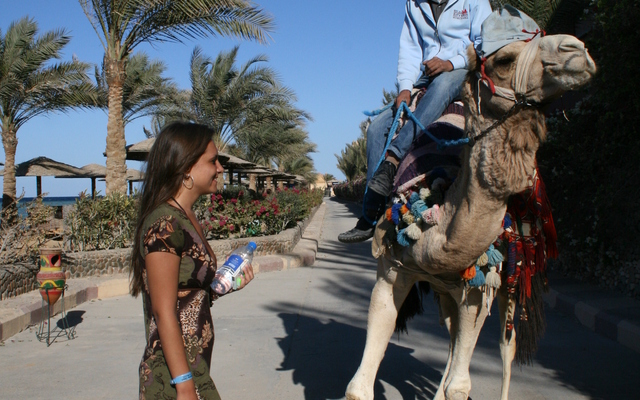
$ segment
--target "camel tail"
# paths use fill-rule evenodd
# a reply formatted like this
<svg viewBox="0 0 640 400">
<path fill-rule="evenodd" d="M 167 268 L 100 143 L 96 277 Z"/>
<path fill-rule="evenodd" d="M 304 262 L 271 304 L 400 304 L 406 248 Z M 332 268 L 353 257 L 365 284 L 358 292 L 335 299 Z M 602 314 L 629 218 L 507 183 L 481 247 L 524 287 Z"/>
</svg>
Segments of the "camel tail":
<svg viewBox="0 0 640 400">
<path fill-rule="evenodd" d="M 516 338 L 516 352 L 514 360 L 517 365 L 532 365 L 534 356 L 538 348 L 538 343 L 544 334 L 546 327 L 546 319 L 542 294 L 548 290 L 545 280 L 544 274 L 537 274 L 532 277 L 531 284 L 531 297 L 525 299 L 524 304 L 518 304 L 522 309 L 526 310 L 526 313 L 520 312 L 521 318 L 517 326 Z M 522 319 L 523 313 L 526 319 Z"/>
<path fill-rule="evenodd" d="M 408 333 L 407 322 L 417 315 L 421 315 L 424 311 L 423 302 L 424 297 L 430 292 L 430 286 L 428 282 L 422 281 L 413 285 L 409 293 L 403 303 L 398 313 L 395 328 L 395 333 Z"/>
</svg>

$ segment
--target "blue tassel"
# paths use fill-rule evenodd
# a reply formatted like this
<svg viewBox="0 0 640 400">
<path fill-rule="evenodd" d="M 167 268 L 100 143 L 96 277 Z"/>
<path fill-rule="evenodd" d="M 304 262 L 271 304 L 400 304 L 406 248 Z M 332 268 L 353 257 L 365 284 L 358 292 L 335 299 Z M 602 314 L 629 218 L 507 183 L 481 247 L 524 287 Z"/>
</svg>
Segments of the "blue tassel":
<svg viewBox="0 0 640 400">
<path fill-rule="evenodd" d="M 396 226 L 397 225 L 398 225 L 400 221 L 401 216 L 400 215 L 400 209 L 402 206 L 402 204 L 398 203 L 392 205 L 392 220 Z"/>
<path fill-rule="evenodd" d="M 469 286 L 474 287 L 480 287 L 484 285 L 485 283 L 485 278 L 484 274 L 476 264 L 475 269 L 476 267 L 476 273 L 475 277 L 468 281 Z"/>
<path fill-rule="evenodd" d="M 488 261 L 487 265 L 490 267 L 494 266 L 498 264 L 503 261 L 504 261 L 504 257 L 503 256 L 492 244 L 486 252 L 486 253 L 488 257 Z"/>
<path fill-rule="evenodd" d="M 406 247 L 410 246 L 411 243 L 409 238 L 406 236 L 405 231 L 407 229 L 402 229 L 398 232 L 397 237 L 397 242 L 404 247 Z"/>
<path fill-rule="evenodd" d="M 419 200 L 414 203 L 413 204 L 411 208 L 411 212 L 414 216 L 416 219 L 421 218 L 423 212 L 428 209 L 428 208 L 424 201 L 420 200 Z"/>
<path fill-rule="evenodd" d="M 412 192 L 412 194 L 410 196 L 409 200 L 413 205 L 416 202 L 420 200 L 420 196 L 419 196 L 418 192 Z M 410 208 L 409 205 L 408 207 Z"/>
<path fill-rule="evenodd" d="M 512 221 L 510 215 L 507 213 L 504 218 L 503 223 L 503 228 L 506 229 L 512 226 Z"/>
</svg>

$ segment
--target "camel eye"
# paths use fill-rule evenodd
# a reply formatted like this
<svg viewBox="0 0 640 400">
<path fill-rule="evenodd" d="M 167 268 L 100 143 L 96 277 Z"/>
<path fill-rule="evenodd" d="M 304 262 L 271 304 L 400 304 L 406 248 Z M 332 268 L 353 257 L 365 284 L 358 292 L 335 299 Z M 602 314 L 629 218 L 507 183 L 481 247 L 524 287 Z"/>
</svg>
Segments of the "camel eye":
<svg viewBox="0 0 640 400">
<path fill-rule="evenodd" d="M 509 55 L 506 55 L 502 56 L 498 56 L 494 62 L 496 66 L 506 66 L 512 64 L 515 60 L 514 56 Z"/>
</svg>

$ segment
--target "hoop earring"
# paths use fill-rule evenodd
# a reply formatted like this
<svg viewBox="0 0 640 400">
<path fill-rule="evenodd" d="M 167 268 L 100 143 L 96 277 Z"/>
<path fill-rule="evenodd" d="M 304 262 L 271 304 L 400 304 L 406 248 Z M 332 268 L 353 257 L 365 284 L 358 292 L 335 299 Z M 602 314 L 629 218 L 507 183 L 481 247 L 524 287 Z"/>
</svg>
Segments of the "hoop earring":
<svg viewBox="0 0 640 400">
<path fill-rule="evenodd" d="M 191 190 L 194 186 L 194 180 L 192 176 L 188 174 L 187 173 L 183 179 L 182 184 L 187 190 Z M 190 186 L 188 186 L 186 182 L 187 182 L 188 179 L 190 179 Z"/>
</svg>

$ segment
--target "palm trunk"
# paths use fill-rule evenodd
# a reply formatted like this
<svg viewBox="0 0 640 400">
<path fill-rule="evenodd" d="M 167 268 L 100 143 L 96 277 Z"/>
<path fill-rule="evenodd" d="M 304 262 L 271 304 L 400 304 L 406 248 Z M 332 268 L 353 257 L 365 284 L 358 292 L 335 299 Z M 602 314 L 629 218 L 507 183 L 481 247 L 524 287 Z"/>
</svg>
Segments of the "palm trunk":
<svg viewBox="0 0 640 400">
<path fill-rule="evenodd" d="M 126 194 L 127 190 L 126 179 L 126 144 L 123 115 L 123 86 L 126 75 L 125 66 L 125 62 L 113 60 L 105 57 L 105 67 L 108 86 L 108 115 L 106 149 L 106 154 L 107 158 L 106 163 L 107 170 L 106 177 L 106 194 L 117 192 Z"/>
<path fill-rule="evenodd" d="M 18 142 L 15 130 L 11 127 L 2 130 L 2 140 L 5 153 L 5 161 L 3 183 L 3 196 L 2 207 L 4 211 L 6 209 L 11 205 L 15 203 L 16 197 L 16 186 L 15 163 L 15 155 Z"/>
</svg>

